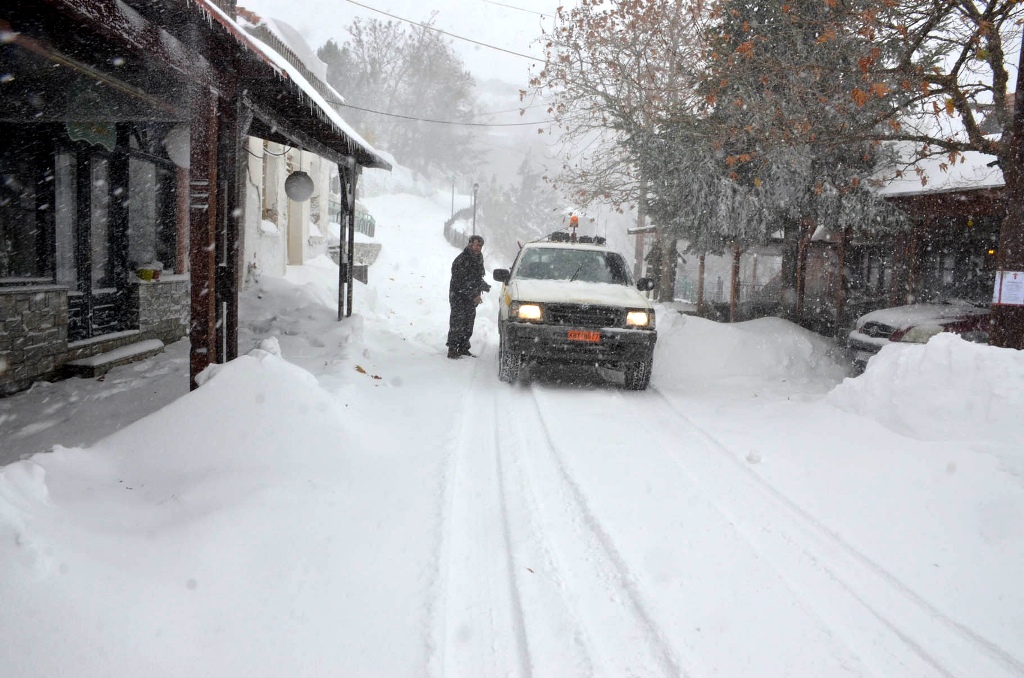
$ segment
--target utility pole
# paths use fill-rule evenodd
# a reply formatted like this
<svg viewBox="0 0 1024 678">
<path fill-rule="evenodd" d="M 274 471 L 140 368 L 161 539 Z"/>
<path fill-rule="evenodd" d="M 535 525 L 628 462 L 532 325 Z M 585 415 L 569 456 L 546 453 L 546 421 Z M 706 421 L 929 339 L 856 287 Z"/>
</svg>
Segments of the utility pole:
<svg viewBox="0 0 1024 678">
<path fill-rule="evenodd" d="M 472 188 L 473 192 L 472 197 L 472 235 L 476 235 L 476 216 L 477 194 L 479 186 L 479 183 L 474 183 Z"/>
</svg>

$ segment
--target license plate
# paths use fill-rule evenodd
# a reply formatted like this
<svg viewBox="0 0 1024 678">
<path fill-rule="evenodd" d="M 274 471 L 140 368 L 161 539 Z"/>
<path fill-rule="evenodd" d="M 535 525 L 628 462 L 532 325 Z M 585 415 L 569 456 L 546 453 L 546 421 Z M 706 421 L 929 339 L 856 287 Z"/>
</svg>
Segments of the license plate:
<svg viewBox="0 0 1024 678">
<path fill-rule="evenodd" d="M 862 351 L 858 351 L 856 354 L 856 360 L 860 362 L 867 363 L 869 359 L 875 355 L 874 353 Z"/>
<path fill-rule="evenodd" d="M 600 332 L 593 331 L 569 330 L 567 334 L 568 340 L 573 341 L 596 343 L 600 342 Z"/>
</svg>

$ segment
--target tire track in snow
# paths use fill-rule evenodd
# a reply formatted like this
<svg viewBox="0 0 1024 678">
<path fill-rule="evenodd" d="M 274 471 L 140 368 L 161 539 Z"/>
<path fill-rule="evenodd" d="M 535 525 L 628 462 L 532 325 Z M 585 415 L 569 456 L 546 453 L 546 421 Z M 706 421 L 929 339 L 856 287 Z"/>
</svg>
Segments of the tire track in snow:
<svg viewBox="0 0 1024 678">
<path fill-rule="evenodd" d="M 453 425 L 443 445 L 442 471 L 440 477 L 440 486 L 437 498 L 437 535 L 432 549 L 433 557 L 429 564 L 429 570 L 432 574 L 428 583 L 429 593 L 426 608 L 426 621 L 427 634 L 425 638 L 426 666 L 428 676 L 441 677 L 445 675 L 445 649 L 448 637 L 448 629 L 445 624 L 447 615 L 446 594 L 449 584 L 451 538 L 451 524 L 454 503 L 455 479 L 458 475 L 461 447 L 461 433 L 467 422 L 467 406 L 470 390 L 466 389 L 460 401 L 458 411 L 462 413 L 457 425 Z"/>
<path fill-rule="evenodd" d="M 532 668 L 521 595 L 514 558 L 514 547 L 512 541 L 512 530 L 510 525 L 504 466 L 498 426 L 493 426 L 492 430 L 498 486 L 502 524 L 502 535 L 504 539 L 506 570 L 508 574 L 509 596 L 513 604 L 514 628 L 516 635 L 516 647 L 521 675 L 528 678 L 532 676 Z M 494 411 L 494 422 L 501 422 L 501 413 L 497 398 L 493 401 Z"/>
<path fill-rule="evenodd" d="M 833 620 L 832 626 L 847 629 L 854 625 L 875 637 L 866 644 L 884 643 L 895 656 L 899 654 L 892 637 L 930 667 L 930 672 L 948 676 L 1024 676 L 1024 664 L 1009 652 L 938 609 L 895 576 L 793 502 L 743 463 L 730 449 L 686 415 L 661 392 L 651 388 L 651 393 L 669 415 L 666 419 L 681 435 L 696 438 L 704 449 L 715 453 L 710 457 L 681 445 L 667 455 L 718 510 L 746 534 L 746 538 L 784 573 L 779 564 L 786 561 L 785 571 L 796 568 L 805 576 L 787 576 L 797 588 L 808 588 L 809 583 L 826 590 L 830 607 L 840 597 L 847 612 L 842 620 Z M 819 616 L 836 616 L 821 608 L 822 598 L 818 595 L 810 597 L 819 609 Z M 878 667 L 882 673 L 891 667 Z M 700 480 L 694 474 L 699 468 Z"/>
<path fill-rule="evenodd" d="M 513 499 L 507 513 L 509 520 L 510 554 L 515 553 L 509 568 L 513 572 L 530 572 L 528 576 L 517 579 L 525 636 L 534 639 L 532 657 L 534 671 L 541 676 L 556 675 L 587 676 L 595 675 L 593 663 L 594 650 L 593 645 L 575 611 L 577 607 L 568 592 L 565 580 L 558 568 L 553 546 L 540 507 L 540 499 L 528 478 L 522 452 L 527 448 L 517 430 L 531 423 L 516 413 L 516 402 L 523 399 L 532 400 L 535 394 L 527 386 L 514 393 L 507 391 L 495 399 L 496 435 L 498 440 L 503 483 L 507 483 L 504 495 Z"/>
<path fill-rule="evenodd" d="M 569 470 L 554 440 L 537 397 L 531 397 L 526 407 L 506 408 L 508 415 L 515 418 L 519 454 L 529 455 L 529 461 L 521 463 L 524 484 L 538 489 L 534 494 L 549 500 L 537 509 L 547 516 L 545 532 L 556 526 L 561 529 L 560 534 L 541 535 L 548 544 L 542 548 L 550 554 L 558 577 L 567 590 L 565 598 L 578 608 L 570 611 L 588 640 L 587 645 L 602 659 L 608 676 L 688 676 L 660 627 L 656 623 L 636 585 L 633 576 L 609 535 L 596 518 L 581 487 Z M 629 647 L 630 656 L 622 656 L 616 649 Z"/>
<path fill-rule="evenodd" d="M 470 383 L 464 391 L 445 449 L 444 469 L 438 505 L 439 537 L 434 551 L 432 592 L 428 606 L 427 670 L 430 676 L 479 676 L 502 675 L 530 677 L 532 673 L 517 586 L 511 567 L 512 557 L 506 506 L 496 435 L 490 421 L 480 416 L 480 408 L 471 400 L 495 388 L 485 367 L 492 364 L 488 361 L 475 361 Z"/>
<path fill-rule="evenodd" d="M 573 417 L 551 430 L 568 469 L 592 502 L 593 510 L 605 533 L 617 544 L 621 558 L 636 575 L 634 585 L 663 637 L 672 643 L 678 656 L 687 658 L 687 670 L 694 675 L 791 675 L 796 666 L 810 675 L 870 675 L 855 653 L 836 639 L 824 622 L 730 517 L 721 511 L 662 450 L 675 444 L 674 438 L 663 434 L 660 421 L 644 405 L 650 396 L 614 390 L 592 400 L 554 389 L 543 391 L 543 411 L 560 412 L 572 407 Z"/>
</svg>

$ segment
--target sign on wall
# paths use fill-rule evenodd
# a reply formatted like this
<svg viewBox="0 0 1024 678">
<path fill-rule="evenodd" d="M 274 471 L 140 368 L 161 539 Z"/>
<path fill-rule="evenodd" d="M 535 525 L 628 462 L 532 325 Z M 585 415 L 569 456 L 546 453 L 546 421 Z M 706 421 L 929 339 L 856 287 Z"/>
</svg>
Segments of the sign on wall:
<svg viewBox="0 0 1024 678">
<path fill-rule="evenodd" d="M 993 298 L 993 304 L 1012 305 L 1024 305 L 1024 272 L 1018 271 L 997 271 L 996 273 Z"/>
</svg>

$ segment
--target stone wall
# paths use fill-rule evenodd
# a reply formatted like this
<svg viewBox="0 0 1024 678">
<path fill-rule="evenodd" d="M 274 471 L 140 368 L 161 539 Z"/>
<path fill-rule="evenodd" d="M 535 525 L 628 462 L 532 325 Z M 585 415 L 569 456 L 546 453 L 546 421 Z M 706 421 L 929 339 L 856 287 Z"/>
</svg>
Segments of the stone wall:
<svg viewBox="0 0 1024 678">
<path fill-rule="evenodd" d="M 190 317 L 190 283 L 187 275 L 169 275 L 159 281 L 147 282 L 139 281 L 133 292 L 137 297 L 130 302 L 138 311 L 138 329 L 104 335 L 68 345 L 68 310 L 67 287 L 57 286 L 0 288 L 0 398 L 28 388 L 34 381 L 59 377 L 66 362 L 87 357 L 147 339 L 158 339 L 169 345 L 187 335 Z"/>
<path fill-rule="evenodd" d="M 0 397 L 27 388 L 35 380 L 55 375 L 58 369 L 68 357 L 67 337 L 68 315 L 67 288 L 55 286 L 25 288 L 0 288 Z"/>
<path fill-rule="evenodd" d="M 142 339 L 159 339 L 168 345 L 187 335 L 190 319 L 190 283 L 187 275 L 168 275 L 155 282 L 138 281 L 137 288 L 139 316 L 139 330 Z"/>
</svg>

